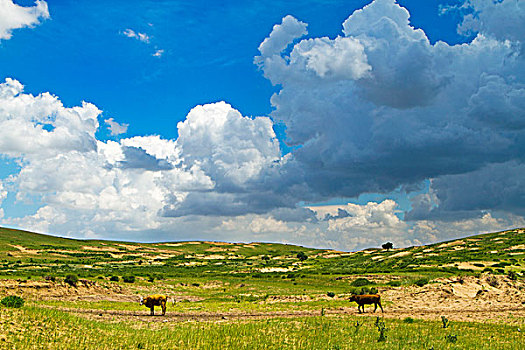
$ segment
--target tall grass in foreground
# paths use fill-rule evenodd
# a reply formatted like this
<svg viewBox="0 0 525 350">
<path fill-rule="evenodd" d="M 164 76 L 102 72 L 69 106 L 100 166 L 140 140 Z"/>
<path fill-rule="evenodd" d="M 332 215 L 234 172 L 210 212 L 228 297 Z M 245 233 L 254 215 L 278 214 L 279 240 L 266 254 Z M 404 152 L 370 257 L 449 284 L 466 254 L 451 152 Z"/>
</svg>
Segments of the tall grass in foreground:
<svg viewBox="0 0 525 350">
<path fill-rule="evenodd" d="M 386 341 L 378 342 L 379 336 L 375 318 L 360 318 L 348 316 L 339 316 L 284 318 L 277 318 L 265 320 L 242 320 L 214 322 L 157 322 L 106 320 L 88 320 L 65 312 L 35 307 L 25 307 L 21 309 L 0 308 L 0 348 L 31 349 L 232 349 L 352 349 L 360 348 L 373 349 L 469 349 L 521 349 L 525 343 L 524 334 L 517 331 L 517 327 L 491 324 L 453 322 L 447 329 L 443 329 L 441 319 L 432 322 L 416 320 L 411 324 L 398 320 L 385 319 L 386 333 Z M 446 336 L 455 336 L 457 340 L 454 344 L 447 340 Z M 357 319 L 361 325 L 357 330 L 355 326 Z"/>
</svg>

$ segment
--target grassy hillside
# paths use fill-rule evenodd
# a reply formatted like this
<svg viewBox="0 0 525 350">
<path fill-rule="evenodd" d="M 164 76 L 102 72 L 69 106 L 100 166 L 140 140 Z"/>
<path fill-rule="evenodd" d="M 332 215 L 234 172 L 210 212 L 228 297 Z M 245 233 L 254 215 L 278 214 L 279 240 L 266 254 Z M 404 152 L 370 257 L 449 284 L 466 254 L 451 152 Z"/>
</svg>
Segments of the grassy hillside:
<svg viewBox="0 0 525 350">
<path fill-rule="evenodd" d="M 190 274 L 194 276 L 234 274 L 243 277 L 249 276 L 253 278 L 286 276 L 290 278 L 312 275 L 333 275 L 404 272 L 409 273 L 452 273 L 490 270 L 495 273 L 522 272 L 525 268 L 525 228 L 473 236 L 461 239 L 424 246 L 388 250 L 380 249 L 369 249 L 357 252 L 341 252 L 274 243 L 173 242 L 152 244 L 93 240 L 74 240 L 10 229 L 0 228 L 0 276 L 63 275 L 73 272 L 85 277 L 114 274 L 133 274 L 139 276 L 159 274 L 166 276 L 184 276 Z M 302 252 L 309 258 L 303 261 L 296 256 Z"/>
<path fill-rule="evenodd" d="M 172 242 L 148 244 L 123 242 L 67 239 L 8 229 L 0 229 L 0 296 L 13 295 L 22 296 L 27 304 L 18 310 L 0 305 L 0 348 L 27 348 L 78 349 L 137 348 L 148 349 L 175 348 L 215 349 L 230 348 L 301 349 L 408 348 L 517 349 L 523 342 L 524 309 L 525 229 L 519 229 L 481 235 L 424 246 L 390 250 L 372 249 L 356 252 L 341 252 L 270 243 Z M 386 312 L 377 314 L 387 327 L 386 340 L 378 341 L 380 333 L 377 324 L 380 320 L 369 313 L 358 315 L 355 305 L 348 302 L 349 293 L 359 293 L 378 289 Z M 151 317 L 148 310 L 138 303 L 139 295 L 166 293 L 172 301 L 165 316 Z M 66 275 L 77 275 L 80 279 L 76 285 L 67 284 Z M 441 318 L 444 314 L 452 320 L 452 326 L 443 329 Z M 308 259 L 299 259 L 298 253 L 304 253 Z M 131 277 L 133 282 L 125 282 L 122 277 Z"/>
</svg>

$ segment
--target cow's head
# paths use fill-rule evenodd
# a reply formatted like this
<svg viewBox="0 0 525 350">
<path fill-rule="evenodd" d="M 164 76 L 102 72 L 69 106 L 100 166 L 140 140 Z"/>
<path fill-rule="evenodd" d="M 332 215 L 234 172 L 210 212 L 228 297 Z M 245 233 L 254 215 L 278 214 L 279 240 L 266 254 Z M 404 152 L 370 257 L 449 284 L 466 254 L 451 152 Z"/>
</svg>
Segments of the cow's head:
<svg viewBox="0 0 525 350">
<path fill-rule="evenodd" d="M 351 302 L 355 302 L 357 301 L 357 297 L 356 295 L 352 295 L 349 300 Z"/>
</svg>

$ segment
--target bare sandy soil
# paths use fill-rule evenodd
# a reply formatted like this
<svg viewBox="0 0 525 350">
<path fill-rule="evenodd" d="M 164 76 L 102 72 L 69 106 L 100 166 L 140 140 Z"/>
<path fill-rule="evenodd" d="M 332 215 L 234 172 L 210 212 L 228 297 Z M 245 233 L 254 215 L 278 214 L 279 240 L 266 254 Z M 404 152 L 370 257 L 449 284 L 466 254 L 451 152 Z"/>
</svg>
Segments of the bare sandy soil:
<svg viewBox="0 0 525 350">
<path fill-rule="evenodd" d="M 422 319 L 439 320 L 441 316 L 446 316 L 449 320 L 505 323 L 510 324 L 522 324 L 525 317 L 525 283 L 521 281 L 514 281 L 505 276 L 485 274 L 478 277 L 470 276 L 445 279 L 437 279 L 422 287 L 413 286 L 405 287 L 392 287 L 380 289 L 385 313 L 378 311 L 375 315 L 391 318 L 404 318 L 409 317 Z M 80 280 L 76 288 L 62 282 L 21 280 L 0 280 L 0 294 L 5 295 L 20 295 L 34 301 L 43 300 L 66 300 L 132 302 L 138 301 L 136 290 L 113 283 Z M 63 310 L 86 317 L 110 321 L 135 320 L 146 322 L 172 322 L 192 320 L 211 320 L 256 319 L 274 317 L 318 316 L 322 312 L 326 315 L 358 315 L 357 306 L 349 303 L 348 307 L 330 308 L 322 310 L 214 313 L 205 312 L 178 313 L 169 311 L 165 316 L 149 317 L 149 310 L 139 311 L 81 309 L 77 308 L 62 308 Z M 300 295 L 288 297 L 286 301 L 299 303 L 316 299 Z M 175 301 L 187 300 L 195 301 L 201 298 L 180 295 L 175 297 Z M 373 307 L 367 306 L 364 316 L 372 315 Z M 276 298 L 271 296 L 265 303 L 276 303 Z M 325 299 L 326 295 L 319 295 L 319 299 Z"/>
</svg>

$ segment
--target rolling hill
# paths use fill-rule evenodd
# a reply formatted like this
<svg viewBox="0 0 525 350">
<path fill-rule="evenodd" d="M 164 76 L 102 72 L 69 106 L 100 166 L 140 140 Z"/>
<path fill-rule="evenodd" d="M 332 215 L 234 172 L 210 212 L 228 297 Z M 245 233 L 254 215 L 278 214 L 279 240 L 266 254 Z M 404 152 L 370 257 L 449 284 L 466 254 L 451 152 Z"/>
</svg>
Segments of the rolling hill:
<svg viewBox="0 0 525 350">
<path fill-rule="evenodd" d="M 448 273 L 486 271 L 490 270 L 496 273 L 521 272 L 525 269 L 525 229 L 516 229 L 472 236 L 456 240 L 421 246 L 397 249 L 368 249 L 356 252 L 342 252 L 275 243 L 235 243 L 198 241 L 186 242 L 142 243 L 95 240 L 76 240 L 5 228 L 0 228 L 0 275 L 15 276 L 56 274 L 62 275 L 73 271 L 86 277 L 115 272 L 141 274 L 160 273 L 173 276 L 182 275 L 190 271 L 194 274 L 279 274 L 299 271 L 303 274 L 343 274 L 409 272 L 443 272 Z M 296 255 L 303 252 L 309 258 L 303 261 Z"/>
</svg>

